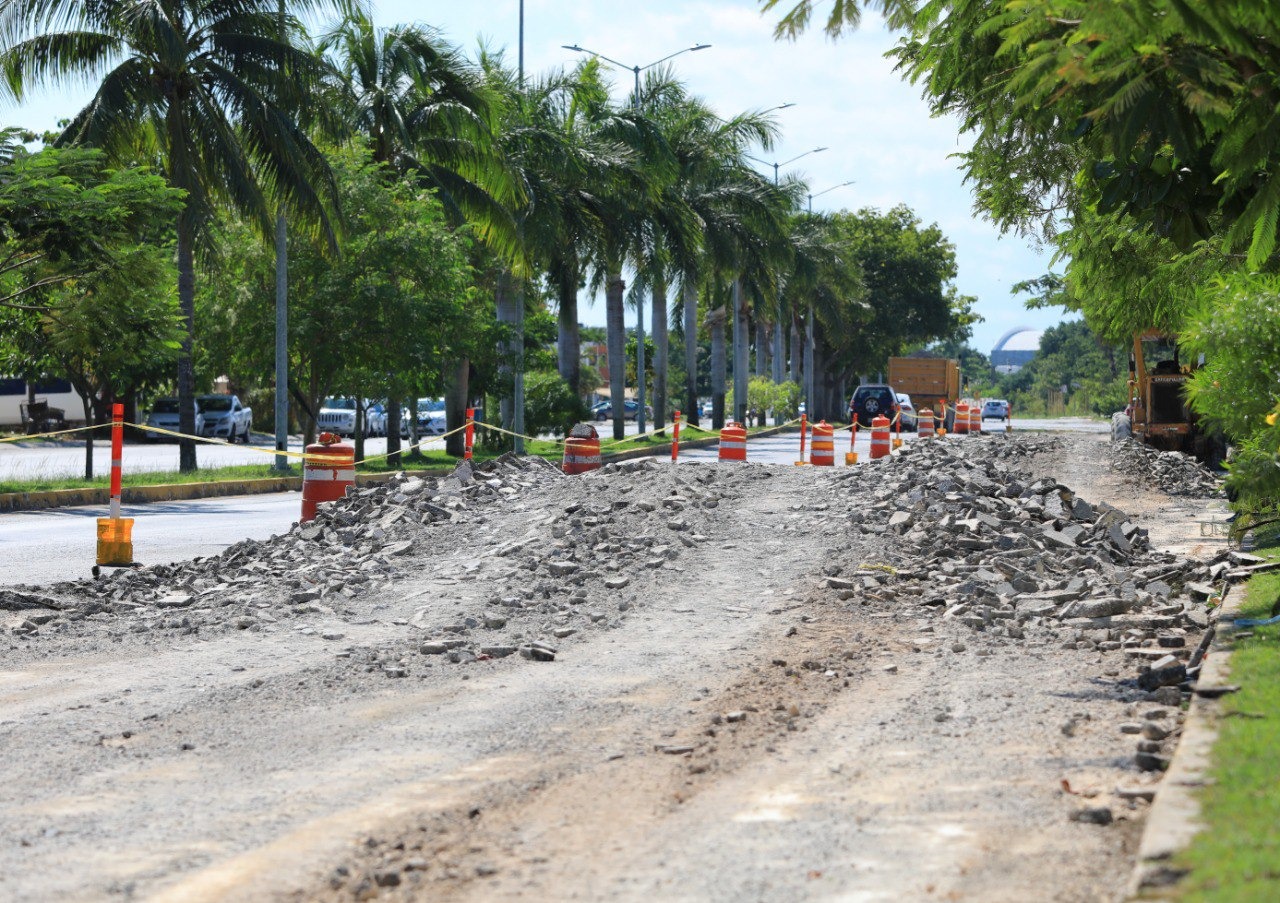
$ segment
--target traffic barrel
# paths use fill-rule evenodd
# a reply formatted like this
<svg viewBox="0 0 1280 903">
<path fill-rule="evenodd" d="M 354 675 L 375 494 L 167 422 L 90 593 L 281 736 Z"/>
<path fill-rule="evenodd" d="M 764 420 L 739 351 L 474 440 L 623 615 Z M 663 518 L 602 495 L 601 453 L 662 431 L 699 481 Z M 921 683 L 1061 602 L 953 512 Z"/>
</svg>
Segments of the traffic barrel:
<svg viewBox="0 0 1280 903">
<path fill-rule="evenodd" d="M 958 435 L 966 435 L 969 431 L 969 405 L 964 402 L 958 402 L 955 406 L 954 433 Z"/>
<path fill-rule="evenodd" d="M 976 402 L 970 409 L 969 416 L 969 424 L 970 432 L 976 434 L 981 434 L 982 430 L 981 409 L 980 402 Z"/>
<path fill-rule="evenodd" d="M 341 442 L 337 435 L 330 433 L 321 433 L 317 443 L 305 447 L 301 522 L 305 523 L 315 518 L 318 504 L 339 500 L 355 482 L 355 451 L 353 446 Z"/>
<path fill-rule="evenodd" d="M 598 433 L 591 424 L 581 423 L 572 428 L 565 442 L 562 465 L 563 472 L 567 474 L 581 474 L 601 468 L 600 444 Z"/>
<path fill-rule="evenodd" d="M 934 421 L 934 416 L 932 410 L 928 408 L 919 410 L 918 417 L 917 434 L 918 438 L 933 438 L 935 434 Z"/>
<path fill-rule="evenodd" d="M 723 427 L 720 433 L 719 450 L 718 458 L 722 461 L 746 461 L 746 430 L 741 423 L 731 422 Z"/>
<path fill-rule="evenodd" d="M 834 446 L 834 428 L 824 420 L 814 426 L 812 432 L 812 443 L 810 455 L 810 463 L 814 466 L 834 466 L 835 461 Z"/>
<path fill-rule="evenodd" d="M 889 456 L 891 452 L 890 443 L 890 421 L 881 415 L 872 419 L 870 454 L 872 460 Z"/>
</svg>

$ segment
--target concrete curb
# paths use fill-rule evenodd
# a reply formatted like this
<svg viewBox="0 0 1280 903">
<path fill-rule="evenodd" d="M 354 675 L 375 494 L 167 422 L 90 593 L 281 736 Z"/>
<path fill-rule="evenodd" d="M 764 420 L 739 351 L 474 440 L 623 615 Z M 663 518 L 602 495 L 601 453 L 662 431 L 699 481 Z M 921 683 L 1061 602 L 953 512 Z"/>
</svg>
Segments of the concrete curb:
<svg viewBox="0 0 1280 903">
<path fill-rule="evenodd" d="M 122 503 L 127 504 L 190 500 L 228 496 L 262 494 L 301 490 L 302 476 L 197 483 L 127 486 L 122 489 Z M 109 501 L 109 489 L 105 487 L 0 494 L 0 513 L 79 506 L 107 505 Z M 452 467 L 397 471 L 359 475 L 357 485 L 384 482 L 396 473 L 403 473 L 408 476 L 440 476 L 452 472 Z"/>
<path fill-rule="evenodd" d="M 1203 698 L 1193 693 L 1179 742 L 1165 776 L 1160 784 L 1144 827 L 1136 864 L 1128 889 L 1128 898 L 1144 901 L 1171 901 L 1178 895 L 1169 894 L 1184 873 L 1170 866 L 1170 860 L 1193 843 L 1195 837 L 1203 828 L 1197 789 L 1211 782 L 1208 773 L 1221 719 L 1221 700 Z M 1213 639 L 1203 661 L 1197 684 L 1220 686 L 1229 683 L 1235 619 L 1241 615 L 1241 607 L 1246 596 L 1245 584 L 1229 586 L 1223 597 Z"/>
</svg>

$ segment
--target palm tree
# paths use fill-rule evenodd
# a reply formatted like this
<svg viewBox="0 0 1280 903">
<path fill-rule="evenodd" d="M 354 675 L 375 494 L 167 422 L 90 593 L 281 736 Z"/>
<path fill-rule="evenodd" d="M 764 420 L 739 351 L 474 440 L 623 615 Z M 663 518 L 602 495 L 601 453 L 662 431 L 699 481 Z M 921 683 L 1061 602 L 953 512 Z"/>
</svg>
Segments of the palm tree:
<svg viewBox="0 0 1280 903">
<path fill-rule="evenodd" d="M 178 364 L 181 433 L 194 433 L 193 376 L 195 253 L 218 203 L 225 200 L 270 236 L 279 199 L 328 231 L 327 205 L 333 201 L 333 187 L 326 161 L 299 126 L 294 114 L 305 104 L 319 70 L 315 59 L 289 40 L 301 31 L 296 19 L 288 18 L 281 29 L 280 0 L 207 0 L 198 4 L 176 0 L 0 0 L 0 66 L 6 91 L 21 101 L 32 87 L 98 80 L 97 92 L 61 135 L 58 143 L 96 146 L 118 161 L 155 158 L 172 186 L 186 191 L 186 203 L 176 223 L 179 301 L 186 329 Z M 183 439 L 180 451 L 180 469 L 189 472 L 197 467 L 194 440 Z M 295 14 L 332 6 L 328 0 L 292 0 L 284 6 Z"/>
<path fill-rule="evenodd" d="M 498 148 L 495 133 L 501 106 L 500 96 L 485 82 L 484 75 L 434 30 L 411 24 L 379 29 L 363 11 L 354 10 L 318 41 L 318 52 L 329 62 L 332 73 L 328 81 L 332 125 L 339 137 L 358 136 L 369 143 L 374 161 L 397 173 L 414 176 L 426 187 L 434 189 L 456 226 L 469 225 L 489 249 L 505 260 L 520 257 L 520 241 L 512 211 L 521 196 Z M 451 429 L 460 424 L 468 395 L 469 361 L 459 361 L 450 367 L 449 420 Z M 399 422 L 399 399 L 412 385 L 393 386 L 388 399 L 388 422 Z M 504 308 L 515 302 L 512 283 L 500 280 L 499 305 Z M 398 462 L 400 444 L 398 430 L 388 431 L 389 461 Z M 462 437 L 450 436 L 449 452 L 461 455 Z"/>
</svg>

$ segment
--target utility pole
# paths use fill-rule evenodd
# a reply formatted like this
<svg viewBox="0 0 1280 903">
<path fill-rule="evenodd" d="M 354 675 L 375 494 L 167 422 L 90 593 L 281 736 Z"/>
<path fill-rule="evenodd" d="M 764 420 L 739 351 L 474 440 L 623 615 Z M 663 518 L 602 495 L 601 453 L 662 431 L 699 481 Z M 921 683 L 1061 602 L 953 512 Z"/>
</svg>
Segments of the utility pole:
<svg viewBox="0 0 1280 903">
<path fill-rule="evenodd" d="M 286 472 L 290 469 L 287 456 L 288 426 L 288 295 L 287 226 L 285 210 L 282 203 L 278 209 L 275 234 L 276 271 L 275 364 L 275 395 L 274 399 L 275 445 L 274 469 L 279 472 Z M 284 0 L 280 0 L 278 7 L 280 40 L 285 41 L 285 15 Z"/>
</svg>

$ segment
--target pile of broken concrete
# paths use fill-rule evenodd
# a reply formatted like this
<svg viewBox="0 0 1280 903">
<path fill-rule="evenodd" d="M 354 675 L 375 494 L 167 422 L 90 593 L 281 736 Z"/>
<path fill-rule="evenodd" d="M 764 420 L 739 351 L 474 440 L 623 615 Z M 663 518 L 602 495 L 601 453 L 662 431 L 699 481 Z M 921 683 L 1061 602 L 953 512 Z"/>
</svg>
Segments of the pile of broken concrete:
<svg viewBox="0 0 1280 903">
<path fill-rule="evenodd" d="M 1163 491 L 1171 495 L 1197 497 L 1210 497 L 1219 493 L 1222 484 L 1213 472 L 1194 458 L 1179 451 L 1161 451 L 1132 438 L 1127 438 L 1110 444 L 1110 451 L 1113 468 L 1130 475 L 1152 482 Z"/>
<path fill-rule="evenodd" d="M 826 583 L 847 598 L 892 602 L 896 609 L 965 626 L 989 643 L 1027 643 L 1093 651 L 1123 651 L 1133 663 L 1136 685 L 1162 704 L 1177 704 L 1188 681 L 1196 676 L 1203 647 L 1189 643 L 1211 624 L 1210 598 L 1218 594 L 1213 585 L 1228 567 L 1226 552 L 1210 563 L 1190 561 L 1152 550 L 1146 532 L 1109 504 L 1092 505 L 1052 479 L 1033 479 L 1004 464 L 998 445 L 1008 440 L 994 437 L 960 442 L 916 442 L 891 458 L 834 477 L 837 487 L 850 501 L 847 517 L 850 532 L 895 536 L 899 545 L 894 561 L 835 570 Z M 1152 770 L 1164 766 L 1159 740 L 1144 737 L 1138 751 L 1138 766 Z"/>
</svg>

